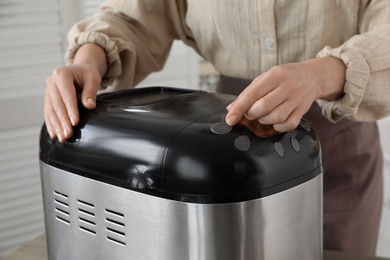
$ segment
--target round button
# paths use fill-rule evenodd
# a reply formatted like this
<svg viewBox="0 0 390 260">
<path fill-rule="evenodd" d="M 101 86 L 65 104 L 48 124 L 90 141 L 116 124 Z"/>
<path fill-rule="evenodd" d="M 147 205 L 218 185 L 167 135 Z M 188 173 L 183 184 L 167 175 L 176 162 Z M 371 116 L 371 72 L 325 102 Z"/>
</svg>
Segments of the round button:
<svg viewBox="0 0 390 260">
<path fill-rule="evenodd" d="M 214 134 L 221 135 L 229 133 L 232 129 L 232 126 L 227 125 L 225 122 L 217 122 L 219 123 L 215 123 L 210 126 L 210 129 Z"/>
<path fill-rule="evenodd" d="M 299 152 L 300 150 L 300 145 L 297 139 L 293 137 L 292 136 L 290 140 L 291 144 L 291 145 L 295 152 Z"/>
<path fill-rule="evenodd" d="M 270 38 L 266 38 L 263 42 L 264 46 L 268 48 L 272 48 L 274 44 L 274 41 Z"/>
<path fill-rule="evenodd" d="M 278 142 L 275 142 L 274 145 L 275 152 L 279 155 L 278 156 L 282 158 L 284 155 L 284 149 L 282 144 Z"/>
<path fill-rule="evenodd" d="M 250 146 L 250 140 L 248 136 L 242 135 L 240 136 L 239 136 L 235 139 L 234 144 L 237 149 L 241 151 L 245 151 L 249 150 Z"/>
</svg>

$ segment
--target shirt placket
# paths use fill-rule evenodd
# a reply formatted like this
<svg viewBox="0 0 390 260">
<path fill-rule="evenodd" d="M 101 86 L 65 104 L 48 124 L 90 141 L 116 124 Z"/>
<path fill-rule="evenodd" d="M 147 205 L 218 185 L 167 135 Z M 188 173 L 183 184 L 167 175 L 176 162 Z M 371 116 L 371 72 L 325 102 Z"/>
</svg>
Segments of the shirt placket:
<svg viewBox="0 0 390 260">
<path fill-rule="evenodd" d="M 263 1 L 259 1 L 258 9 L 257 24 L 258 31 L 257 33 L 260 52 L 260 62 L 259 66 L 262 72 L 264 72 L 270 68 L 277 65 L 278 58 L 277 53 L 278 50 L 277 45 L 276 22 L 275 13 L 274 9 L 276 0 L 265 0 Z"/>
</svg>

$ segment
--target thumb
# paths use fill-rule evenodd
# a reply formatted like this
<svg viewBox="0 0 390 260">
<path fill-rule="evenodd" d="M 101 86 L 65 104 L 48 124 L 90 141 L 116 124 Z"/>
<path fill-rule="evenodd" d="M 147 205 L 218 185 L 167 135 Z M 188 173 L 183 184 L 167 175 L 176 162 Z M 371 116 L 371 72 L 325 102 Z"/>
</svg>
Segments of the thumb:
<svg viewBox="0 0 390 260">
<path fill-rule="evenodd" d="M 86 77 L 84 82 L 82 91 L 81 95 L 81 99 L 84 106 L 88 109 L 94 109 L 96 106 L 96 98 L 98 89 L 100 85 L 100 81 L 96 80 L 91 77 Z"/>
</svg>

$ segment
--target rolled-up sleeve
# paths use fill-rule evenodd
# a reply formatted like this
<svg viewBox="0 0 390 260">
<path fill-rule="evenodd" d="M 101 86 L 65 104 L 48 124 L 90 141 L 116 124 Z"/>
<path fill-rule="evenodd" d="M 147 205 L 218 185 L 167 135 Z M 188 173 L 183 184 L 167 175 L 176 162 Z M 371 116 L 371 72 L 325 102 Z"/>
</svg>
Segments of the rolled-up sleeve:
<svg viewBox="0 0 390 260">
<path fill-rule="evenodd" d="M 346 80 L 344 87 L 344 95 L 341 99 L 333 101 L 317 100 L 323 110 L 324 115 L 331 121 L 336 122 L 344 117 L 359 121 L 373 121 L 384 117 L 390 115 L 390 1 L 386 0 L 375 0 L 370 2 L 361 16 L 359 28 L 361 33 L 353 37 L 337 48 L 326 47 L 318 53 L 317 57 L 323 57 L 332 56 L 340 59 L 347 65 Z"/>
<path fill-rule="evenodd" d="M 102 87 L 111 86 L 115 89 L 133 87 L 152 72 L 161 70 L 166 61 L 172 44 L 175 39 L 180 39 L 188 43 L 192 41 L 184 21 L 186 8 L 185 1 L 175 0 L 110 0 L 105 2 L 101 5 L 97 14 L 93 17 L 79 22 L 72 27 L 68 34 L 68 46 L 65 57 L 67 63 L 71 65 L 77 51 L 83 44 L 90 43 L 97 44 L 105 50 L 108 64 L 108 69 L 103 79 Z"/>
</svg>

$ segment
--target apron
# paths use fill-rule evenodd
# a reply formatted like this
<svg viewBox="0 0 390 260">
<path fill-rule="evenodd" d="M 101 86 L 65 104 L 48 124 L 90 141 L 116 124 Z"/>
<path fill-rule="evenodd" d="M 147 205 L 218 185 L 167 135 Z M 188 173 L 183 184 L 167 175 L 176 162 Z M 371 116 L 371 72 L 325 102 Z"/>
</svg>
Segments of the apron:
<svg viewBox="0 0 390 260">
<path fill-rule="evenodd" d="M 369 255 L 375 255 L 379 229 L 383 200 L 383 159 L 380 142 L 377 122 L 357 122 L 345 119 L 337 123 L 330 123 L 322 114 L 320 108 L 315 101 L 311 108 L 304 116 L 311 124 L 318 135 L 321 144 L 324 175 L 324 212 L 323 235 L 324 249 L 344 251 Z M 252 81 L 228 77 L 221 75 L 217 91 L 223 93 L 237 95 Z"/>
</svg>

